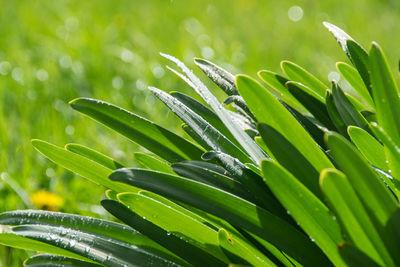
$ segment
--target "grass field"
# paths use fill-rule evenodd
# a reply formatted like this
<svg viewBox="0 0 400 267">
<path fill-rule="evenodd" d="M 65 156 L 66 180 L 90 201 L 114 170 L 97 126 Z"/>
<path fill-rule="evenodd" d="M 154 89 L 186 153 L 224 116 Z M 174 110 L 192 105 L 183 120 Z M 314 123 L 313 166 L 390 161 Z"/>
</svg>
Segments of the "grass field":
<svg viewBox="0 0 400 267">
<path fill-rule="evenodd" d="M 51 163 L 34 150 L 29 141 L 35 137 L 60 145 L 71 142 L 84 144 L 114 157 L 127 165 L 134 165 L 133 152 L 139 150 L 137 146 L 69 108 L 68 101 L 79 96 L 98 98 L 116 104 L 141 115 L 145 115 L 169 129 L 183 133 L 180 129 L 180 121 L 168 113 L 166 108 L 154 98 L 146 88 L 151 84 L 168 91 L 178 89 L 193 94 L 178 78 L 164 68 L 167 61 L 159 56 L 159 52 L 165 52 L 180 58 L 194 68 L 192 58 L 196 56 L 209 59 L 235 73 L 245 73 L 254 76 L 259 69 L 267 69 L 279 72 L 279 62 L 284 59 L 291 60 L 319 75 L 321 79 L 327 80 L 329 75 L 335 75 L 335 62 L 347 60 L 327 30 L 322 27 L 322 21 L 329 21 L 344 29 L 367 48 L 371 40 L 376 40 L 387 51 L 390 65 L 396 72 L 400 55 L 400 10 L 397 1 L 372 0 L 338 1 L 255 1 L 250 0 L 234 1 L 185 1 L 181 0 L 165 1 L 42 1 L 2 0 L 0 4 L 0 93 L 1 104 L 0 121 L 0 211 L 17 209 L 50 207 L 58 210 L 95 216 L 104 216 L 103 211 L 97 204 L 103 197 L 103 190 Z M 20 266 L 26 252 L 0 247 L 0 266 Z M 36 194 L 41 190 L 55 194 L 53 202 L 48 196 L 41 197 Z M 45 203 L 30 200 L 35 195 Z"/>
</svg>

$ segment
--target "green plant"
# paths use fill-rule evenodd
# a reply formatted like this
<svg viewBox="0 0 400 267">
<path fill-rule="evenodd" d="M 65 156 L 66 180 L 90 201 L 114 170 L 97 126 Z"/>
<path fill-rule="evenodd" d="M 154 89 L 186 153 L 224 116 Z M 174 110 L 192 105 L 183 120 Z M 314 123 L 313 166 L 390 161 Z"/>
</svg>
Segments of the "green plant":
<svg viewBox="0 0 400 267">
<path fill-rule="evenodd" d="M 98 100 L 79 98 L 70 102 L 72 108 L 98 121 L 144 147 L 153 153 L 135 153 L 136 160 L 143 168 L 126 168 L 111 158 L 82 145 L 68 144 L 64 149 L 40 140 L 33 140 L 34 147 L 52 161 L 108 189 L 101 206 L 125 224 L 74 215 L 42 211 L 24 210 L 2 213 L 0 217 L 1 230 L 0 243 L 21 248 L 48 253 L 34 256 L 26 261 L 26 266 L 127 266 L 132 265 L 155 266 L 222 266 L 230 263 L 260 266 L 330 266 L 400 265 L 399 191 L 400 163 L 400 104 L 399 93 L 381 48 L 375 42 L 368 53 L 348 35 L 334 25 L 325 23 L 349 57 L 353 66 L 339 62 L 336 67 L 348 84 L 332 81 L 331 89 L 305 70 L 291 62 L 283 61 L 281 66 L 287 77 L 268 71 L 259 71 L 258 76 L 269 86 L 265 87 L 252 78 L 244 75 L 234 76 L 210 62 L 200 59 L 194 61 L 229 97 L 223 103 L 232 104 L 233 110 L 226 109 L 195 75 L 180 61 L 168 55 L 161 54 L 177 65 L 183 73 L 172 70 L 192 87 L 210 107 L 204 105 L 190 97 L 178 92 L 166 93 L 156 88 L 149 89 L 184 122 L 183 128 L 196 144 L 128 111 Z"/>
</svg>

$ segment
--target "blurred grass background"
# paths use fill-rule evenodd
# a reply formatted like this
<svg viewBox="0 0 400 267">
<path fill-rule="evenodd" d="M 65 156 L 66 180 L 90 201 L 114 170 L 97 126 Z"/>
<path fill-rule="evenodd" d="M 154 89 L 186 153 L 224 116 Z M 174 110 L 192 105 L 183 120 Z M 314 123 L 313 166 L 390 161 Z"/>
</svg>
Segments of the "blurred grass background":
<svg viewBox="0 0 400 267">
<path fill-rule="evenodd" d="M 0 128 L 0 211 L 29 208 L 47 208 L 94 216 L 106 216 L 98 203 L 103 196 L 104 188 L 97 187 L 48 161 L 32 148 L 30 139 L 39 138 L 61 146 L 69 142 L 81 143 L 107 154 L 128 165 L 133 165 L 133 152 L 140 150 L 137 146 L 69 108 L 68 101 L 79 96 L 98 98 L 113 103 L 147 117 L 172 130 L 180 128 L 180 122 L 173 116 L 146 89 L 149 84 L 168 90 L 182 90 L 194 96 L 187 87 L 172 74 L 165 70 L 166 61 L 158 55 L 160 51 L 176 56 L 193 68 L 192 58 L 197 56 L 209 59 L 235 73 L 246 73 L 255 77 L 257 70 L 266 69 L 279 72 L 279 62 L 284 59 L 291 60 L 309 70 L 325 81 L 335 72 L 335 61 L 348 61 L 334 39 L 322 25 L 322 21 L 328 21 L 341 27 L 365 47 L 369 47 L 370 41 L 374 40 L 381 44 L 387 54 L 391 66 L 396 73 L 400 53 L 400 16 L 397 1 L 373 0 L 352 0 L 320 1 L 306 0 L 264 1 L 248 0 L 188 1 L 180 0 L 166 1 L 156 0 L 140 1 L 116 0 L 88 1 L 66 0 L 53 1 L 47 0 L 0 0 L 0 97 L 1 101 Z M 0 266 L 21 266 L 23 259 L 27 256 L 26 252 L 0 246 Z"/>
</svg>

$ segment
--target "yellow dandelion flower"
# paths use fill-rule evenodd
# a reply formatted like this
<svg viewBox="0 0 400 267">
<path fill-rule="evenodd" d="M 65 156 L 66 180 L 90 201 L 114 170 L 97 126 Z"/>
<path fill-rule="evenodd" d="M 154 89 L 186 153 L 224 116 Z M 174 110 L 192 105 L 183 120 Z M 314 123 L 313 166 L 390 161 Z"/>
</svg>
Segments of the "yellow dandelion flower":
<svg viewBox="0 0 400 267">
<path fill-rule="evenodd" d="M 56 211 L 63 205 L 64 201 L 59 195 L 43 190 L 39 190 L 30 195 L 30 199 L 33 205 L 38 208 L 43 210 Z"/>
</svg>

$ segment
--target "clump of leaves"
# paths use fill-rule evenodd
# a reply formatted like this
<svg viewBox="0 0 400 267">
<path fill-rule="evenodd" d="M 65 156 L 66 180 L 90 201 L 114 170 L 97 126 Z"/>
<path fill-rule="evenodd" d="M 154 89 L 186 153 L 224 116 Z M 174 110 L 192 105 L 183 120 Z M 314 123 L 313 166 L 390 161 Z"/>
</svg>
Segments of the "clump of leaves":
<svg viewBox="0 0 400 267">
<path fill-rule="evenodd" d="M 329 86 L 296 64 L 283 60 L 281 67 L 286 76 L 264 70 L 257 73 L 265 85 L 248 76 L 234 75 L 206 60 L 194 59 L 196 63 L 212 81 L 228 95 L 222 105 L 203 83 L 181 62 L 172 56 L 161 54 L 177 65 L 181 72 L 171 69 L 203 98 L 207 106 L 184 94 L 177 92 L 168 93 L 153 87 L 148 88 L 183 121 L 183 128 L 193 140 L 187 140 L 152 122 L 116 106 L 95 99 L 81 98 L 69 102 L 72 108 L 98 121 L 144 147 L 152 153 L 135 153 L 136 160 L 143 168 L 126 168 L 111 158 L 82 145 L 69 144 L 62 148 L 37 139 L 33 141 L 34 147 L 52 161 L 108 189 L 101 205 L 124 224 L 74 215 L 44 211 L 22 210 L 0 214 L 0 243 L 11 246 L 47 253 L 34 256 L 25 261 L 25 266 L 224 266 L 231 264 L 262 266 L 400 266 L 400 213 L 398 209 L 400 169 L 400 104 L 399 93 L 381 48 L 374 42 L 368 52 L 336 26 L 325 23 L 353 64 L 337 63 L 337 69 L 348 84 L 343 86 L 334 80 Z"/>
</svg>

